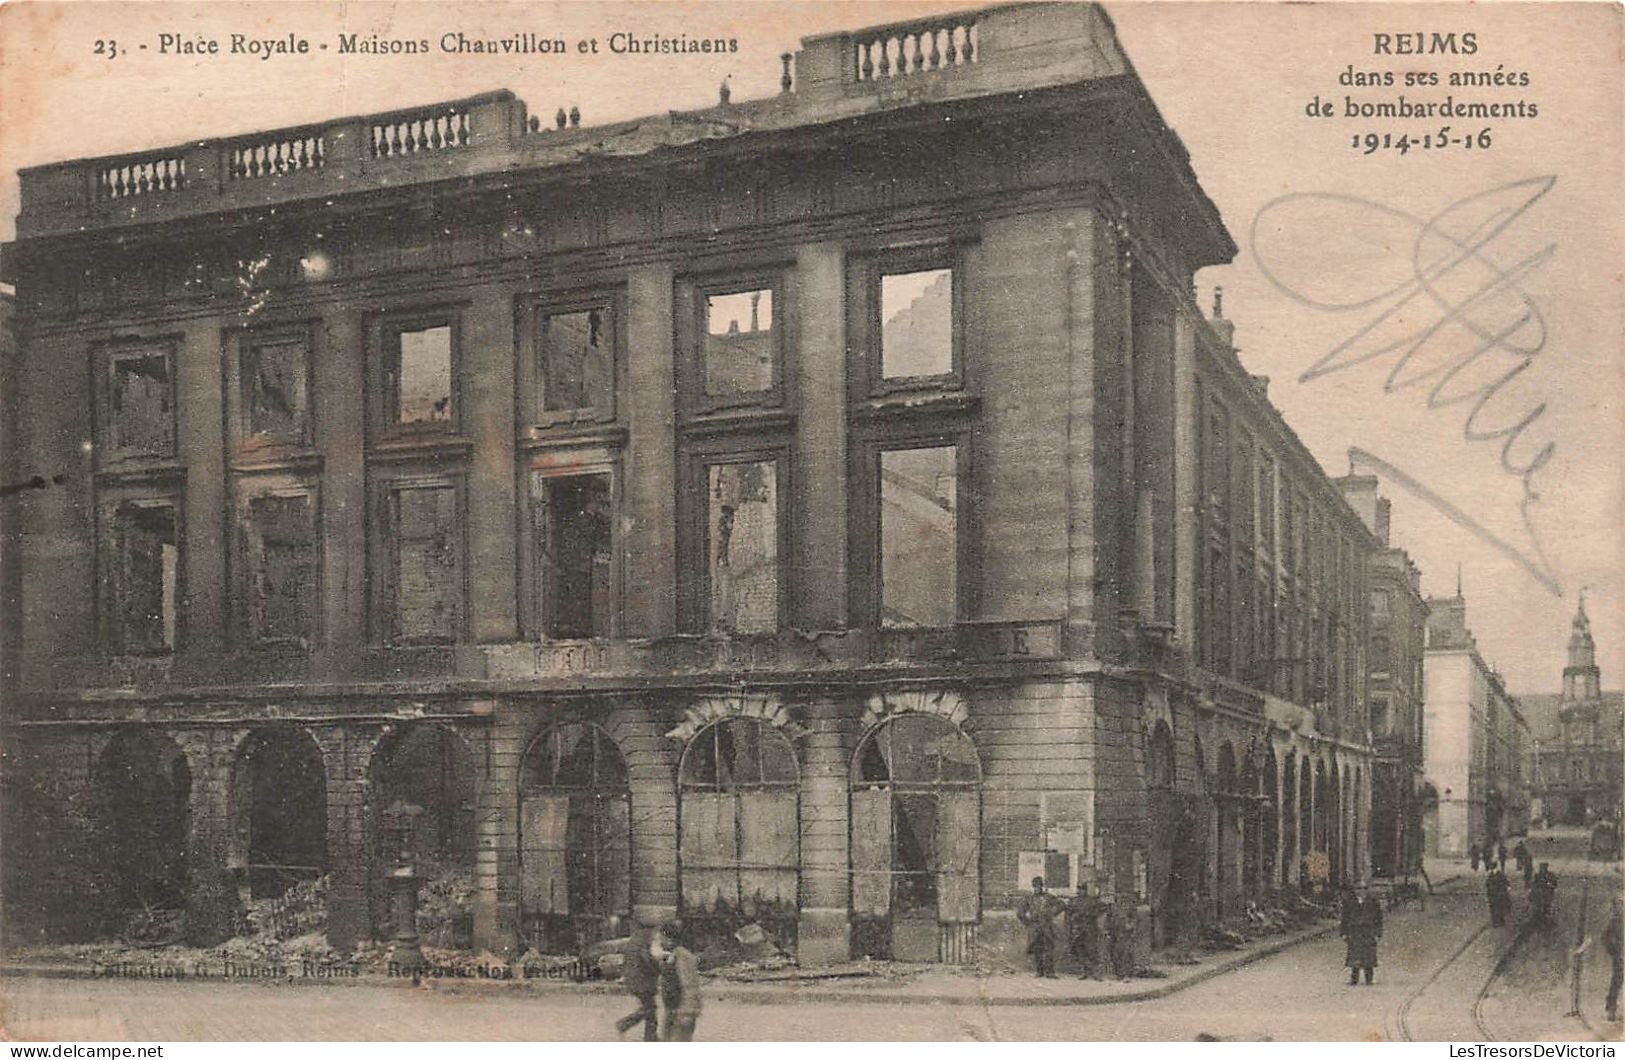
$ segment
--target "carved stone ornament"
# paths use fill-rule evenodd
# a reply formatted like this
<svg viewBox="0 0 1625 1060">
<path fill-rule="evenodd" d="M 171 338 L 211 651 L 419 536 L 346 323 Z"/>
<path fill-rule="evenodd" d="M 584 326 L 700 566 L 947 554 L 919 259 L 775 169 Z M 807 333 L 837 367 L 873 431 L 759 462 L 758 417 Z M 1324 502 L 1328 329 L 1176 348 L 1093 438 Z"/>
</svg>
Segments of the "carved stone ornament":
<svg viewBox="0 0 1625 1060">
<path fill-rule="evenodd" d="M 683 722 L 664 735 L 671 739 L 686 742 L 709 723 L 728 718 L 752 718 L 761 720 L 778 728 L 793 740 L 806 736 L 807 730 L 791 719 L 788 709 L 776 695 L 725 695 L 701 698 L 685 710 Z"/>
<path fill-rule="evenodd" d="M 865 731 L 898 714 L 909 713 L 933 714 L 944 718 L 957 727 L 964 728 L 969 721 L 969 708 L 957 691 L 945 689 L 939 690 L 910 690 L 877 693 L 869 698 L 863 720 Z"/>
</svg>

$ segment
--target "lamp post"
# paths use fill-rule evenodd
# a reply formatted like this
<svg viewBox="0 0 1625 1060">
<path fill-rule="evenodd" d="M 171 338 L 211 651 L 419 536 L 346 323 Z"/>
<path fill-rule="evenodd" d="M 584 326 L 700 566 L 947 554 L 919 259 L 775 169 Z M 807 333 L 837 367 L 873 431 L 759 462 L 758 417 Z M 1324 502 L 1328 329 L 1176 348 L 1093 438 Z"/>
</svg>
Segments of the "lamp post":
<svg viewBox="0 0 1625 1060">
<path fill-rule="evenodd" d="M 390 869 L 388 879 L 394 928 L 394 937 L 389 963 L 400 968 L 419 968 L 425 963 L 416 927 L 417 893 L 422 881 L 416 872 L 412 844 L 418 819 L 425 813 L 422 807 L 398 800 L 384 811 L 386 835 L 395 855 L 395 865 Z"/>
</svg>

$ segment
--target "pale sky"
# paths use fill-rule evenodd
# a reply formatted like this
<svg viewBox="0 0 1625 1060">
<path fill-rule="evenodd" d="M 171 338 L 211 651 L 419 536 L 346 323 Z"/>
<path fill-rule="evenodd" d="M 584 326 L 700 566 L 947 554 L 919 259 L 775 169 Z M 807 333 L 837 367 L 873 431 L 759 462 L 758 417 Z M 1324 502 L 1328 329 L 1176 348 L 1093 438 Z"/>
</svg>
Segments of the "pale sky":
<svg viewBox="0 0 1625 1060">
<path fill-rule="evenodd" d="M 1220 284 L 1246 367 L 1271 377 L 1270 395 L 1328 472 L 1345 473 L 1354 447 L 1404 473 L 1548 573 L 1543 579 L 1384 478 L 1394 509 L 1394 540 L 1418 561 L 1426 593 L 1454 593 L 1458 564 L 1479 646 L 1515 691 L 1556 691 L 1577 589 L 1586 589 L 1606 687 L 1625 684 L 1625 465 L 1622 461 L 1622 210 L 1621 8 L 1606 4 L 1238 4 L 1206 3 L 1107 4 L 1125 48 L 1241 248 L 1235 264 L 1198 274 L 1204 308 Z M 579 106 L 586 125 L 711 104 L 725 76 L 737 101 L 777 93 L 781 54 L 805 36 L 975 5 L 940 3 L 289 3 L 12 3 L 0 8 L 0 239 L 13 237 L 18 167 L 323 120 L 509 88 L 545 119 L 559 107 Z M 1363 328 L 1368 352 L 1422 332 L 1463 301 L 1480 336 L 1506 330 L 1505 345 L 1533 353 L 1526 370 L 1481 412 L 1473 426 L 1486 432 L 1517 423 L 1545 404 L 1508 457 L 1517 466 L 1551 444 L 1549 463 L 1531 477 L 1536 545 L 1520 525 L 1521 478 L 1500 469 L 1500 441 L 1464 441 L 1471 401 L 1428 411 L 1427 391 L 1472 350 L 1470 327 L 1448 322 L 1408 362 L 1423 384 L 1384 394 L 1402 345 L 1348 370 L 1300 383 L 1303 374 Z M 439 36 L 457 30 L 472 38 L 526 32 L 574 40 L 623 33 L 739 38 L 738 52 L 722 55 L 455 57 L 438 52 Z M 1429 120 L 1344 117 L 1345 101 L 1395 100 L 1457 99 L 1538 106 L 1539 116 Z M 1351 88 L 1338 82 L 1348 68 L 1358 72 L 1529 74 L 1528 86 Z M 308 56 L 161 55 L 163 33 L 194 39 L 307 37 Z M 1377 55 L 1374 33 L 1474 34 L 1475 54 Z M 429 56 L 336 55 L 339 31 L 430 40 Z M 1449 124 L 1451 147 L 1365 153 L 1350 140 L 1363 133 L 1430 133 Z M 1452 378 L 1440 398 L 1470 393 L 1520 362 L 1495 350 Z M 1404 295 L 1419 269 L 1431 282 L 1385 324 L 1377 318 Z M 1310 119 L 1304 109 L 1318 94 L 1335 116 Z M 117 58 L 96 55 L 97 40 L 118 42 Z"/>
</svg>

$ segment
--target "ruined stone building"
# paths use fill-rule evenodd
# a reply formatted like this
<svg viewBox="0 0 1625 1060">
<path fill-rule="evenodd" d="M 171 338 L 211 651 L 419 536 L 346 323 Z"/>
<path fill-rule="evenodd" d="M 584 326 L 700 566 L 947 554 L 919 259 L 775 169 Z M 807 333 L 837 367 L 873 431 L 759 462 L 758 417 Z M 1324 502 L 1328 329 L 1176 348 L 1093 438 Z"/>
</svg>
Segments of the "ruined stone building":
<svg viewBox="0 0 1625 1060">
<path fill-rule="evenodd" d="M 1529 791 L 1524 769 L 1530 733 L 1516 698 L 1508 693 L 1501 675 L 1484 659 L 1466 620 L 1466 602 L 1459 589 L 1455 597 L 1429 598 L 1424 673 L 1423 763 L 1427 787 L 1422 808 L 1425 852 L 1431 856 L 1466 858 L 1472 845 L 1494 844 L 1507 837 L 1528 832 Z"/>
<path fill-rule="evenodd" d="M 756 923 L 808 963 L 865 955 L 937 961 L 1023 948 L 1013 905 L 1035 872 L 1064 892 L 1089 883 L 1131 910 L 1143 946 L 1158 945 L 1307 872 L 1336 881 L 1366 871 L 1372 780 L 1365 700 L 1366 559 L 1379 545 L 1240 365 L 1223 321 L 1207 321 L 1192 300 L 1194 271 L 1231 260 L 1237 248 L 1097 6 L 1019 4 L 808 39 L 785 62 L 782 94 L 607 126 L 538 120 L 508 93 L 23 171 L 17 241 L 3 247 L 0 276 L 16 285 L 20 353 L 3 389 L 18 411 L 9 477 L 62 474 L 61 484 L 17 495 L 5 545 L 19 684 L 5 714 L 8 924 L 26 937 L 106 934 L 143 906 L 185 908 L 187 936 L 206 943 L 234 929 L 239 903 L 319 880 L 329 938 L 342 950 L 386 931 L 381 879 L 401 850 L 388 825 L 404 806 L 421 807 L 403 842 L 413 860 L 466 879 L 471 946 L 568 951 L 642 916 L 681 914 L 700 938 Z"/>
</svg>

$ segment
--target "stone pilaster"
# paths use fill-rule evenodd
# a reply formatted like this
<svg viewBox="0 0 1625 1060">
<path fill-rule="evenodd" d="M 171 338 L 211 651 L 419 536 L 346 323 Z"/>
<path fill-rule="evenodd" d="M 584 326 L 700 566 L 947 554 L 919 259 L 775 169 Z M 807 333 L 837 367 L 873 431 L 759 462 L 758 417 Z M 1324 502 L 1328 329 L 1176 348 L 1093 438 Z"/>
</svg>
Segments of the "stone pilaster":
<svg viewBox="0 0 1625 1060">
<path fill-rule="evenodd" d="M 327 901 L 328 943 L 339 952 L 351 952 L 357 943 L 372 936 L 368 888 L 371 869 L 371 845 L 367 817 L 367 791 L 371 760 L 380 735 L 375 731 L 335 727 L 311 730 L 322 750 L 326 774 L 328 818 L 327 827 L 327 857 L 330 881 Z"/>
<path fill-rule="evenodd" d="M 215 946 L 236 933 L 243 912 L 239 896 L 239 883 L 232 870 L 236 828 L 231 795 L 236 751 L 247 730 L 210 729 L 174 732 L 172 736 L 185 754 L 190 777 L 187 860 L 188 878 L 183 935 L 189 945 L 201 947 Z"/>
<path fill-rule="evenodd" d="M 844 730 L 839 704 L 821 700 L 804 708 L 808 733 L 800 747 L 802 759 L 800 809 L 801 902 L 797 952 L 802 967 L 843 961 L 849 958 L 849 764 L 854 742 Z"/>
</svg>

